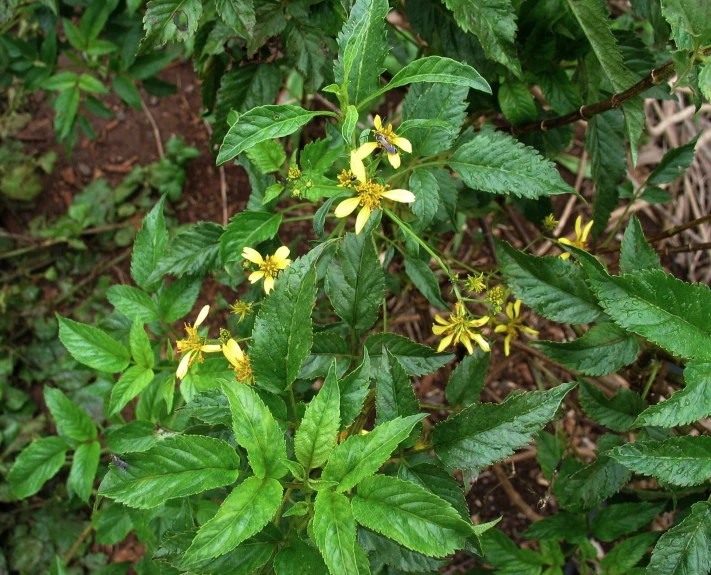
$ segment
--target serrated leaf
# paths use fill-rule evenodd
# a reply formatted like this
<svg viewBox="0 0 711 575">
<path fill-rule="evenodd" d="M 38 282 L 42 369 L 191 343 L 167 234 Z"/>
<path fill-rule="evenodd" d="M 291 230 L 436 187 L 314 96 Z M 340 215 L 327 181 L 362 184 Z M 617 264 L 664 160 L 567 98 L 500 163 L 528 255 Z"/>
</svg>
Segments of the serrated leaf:
<svg viewBox="0 0 711 575">
<path fill-rule="evenodd" d="M 344 140 L 349 147 L 352 145 L 353 135 L 355 131 L 359 115 L 356 107 L 350 104 L 345 111 L 345 116 L 342 128 L 342 135 Z"/>
<path fill-rule="evenodd" d="M 384 274 L 370 234 L 361 234 L 347 233 L 340 245 L 336 257 L 331 261 L 326 276 L 325 288 L 334 310 L 352 329 L 368 330 L 378 320 L 378 311 L 384 296 Z"/>
<path fill-rule="evenodd" d="M 364 354 L 362 363 L 354 370 L 339 382 L 340 394 L 340 404 L 341 426 L 345 427 L 349 426 L 361 411 L 369 389 L 371 365 L 370 358 L 367 349 L 363 349 Z"/>
<path fill-rule="evenodd" d="M 675 41 L 678 50 L 692 51 L 711 42 L 711 6 L 706 2 L 694 0 L 662 0 L 661 5 L 662 14 L 671 27 L 671 38 Z"/>
<path fill-rule="evenodd" d="M 45 386 L 44 391 L 44 397 L 45 403 L 51 414 L 55 422 L 58 434 L 79 442 L 97 438 L 97 430 L 95 425 L 87 413 L 73 402 L 67 398 L 61 390 Z"/>
<path fill-rule="evenodd" d="M 464 540 L 474 532 L 449 503 L 417 484 L 382 475 L 365 478 L 358 485 L 357 493 L 352 502 L 353 514 L 359 523 L 398 542 L 408 548 L 428 556 L 442 557 L 464 546 Z"/>
<path fill-rule="evenodd" d="M 134 360 L 139 366 L 150 369 L 154 368 L 155 358 L 150 343 L 142 322 L 138 320 L 134 320 L 129 335 L 129 342 L 132 356 Z"/>
<path fill-rule="evenodd" d="M 609 456 L 631 470 L 641 474 L 650 475 L 663 482 L 679 486 L 697 485 L 711 478 L 711 437 L 705 436 L 685 436 L 669 438 L 663 441 L 650 441 L 630 443 L 617 447 L 609 452 Z"/>
<path fill-rule="evenodd" d="M 400 443 L 406 439 L 416 424 L 424 418 L 426 414 L 419 414 L 403 418 L 398 418 L 378 426 L 366 435 L 360 435 L 350 436 L 333 450 L 321 477 L 324 481 L 338 481 L 337 491 L 342 492 L 352 488 L 365 478 L 375 473 L 387 460 Z"/>
<path fill-rule="evenodd" d="M 278 171 L 282 166 L 286 160 L 286 154 L 282 145 L 273 140 L 265 140 L 246 150 L 247 156 L 254 165 L 261 173 L 266 174 Z"/>
<path fill-rule="evenodd" d="M 410 550 L 387 538 L 367 529 L 358 529 L 358 542 L 368 554 L 377 558 L 377 562 L 387 565 L 392 569 L 397 569 L 401 572 L 431 573 L 446 565 L 446 560 L 434 559 Z"/>
<path fill-rule="evenodd" d="M 512 454 L 515 450 L 528 444 L 535 433 L 541 430 L 554 416 L 565 395 L 575 387 L 576 383 L 566 383 L 546 391 L 537 391 L 513 395 L 500 404 L 473 404 L 462 411 L 435 426 L 433 436 L 433 446 L 436 453 L 445 464 L 455 469 L 481 469 Z"/>
<path fill-rule="evenodd" d="M 575 340 L 568 342 L 560 342 L 540 340 L 530 342 L 531 345 L 539 349 L 553 360 L 569 368 L 590 376 L 603 376 L 615 372 L 622 367 L 634 362 L 639 351 L 639 345 L 635 337 L 629 334 L 611 322 L 606 322 L 594 326 L 582 336 Z"/>
<path fill-rule="evenodd" d="M 256 211 L 243 211 L 231 218 L 220 239 L 220 253 L 223 264 L 242 261 L 242 251 L 245 246 L 254 248 L 261 242 L 274 238 L 278 232 L 282 219 L 282 214 Z"/>
<path fill-rule="evenodd" d="M 670 183 L 683 176 L 686 171 L 693 161 L 695 152 L 695 147 L 701 134 L 701 130 L 690 142 L 682 146 L 671 148 L 664 156 L 659 164 L 651 175 L 647 178 L 646 185 L 650 186 L 655 185 Z M 711 18 L 711 10 L 708 17 Z"/>
<path fill-rule="evenodd" d="M 317 493 L 314 506 L 313 531 L 316 543 L 331 573 L 336 573 L 340 575 L 359 575 L 355 557 L 356 535 L 356 525 L 349 500 L 343 494 L 325 490 Z"/>
<path fill-rule="evenodd" d="M 554 515 L 548 516 L 532 524 L 524 534 L 526 538 L 535 539 L 561 539 L 573 542 L 581 539 L 585 539 L 588 531 L 585 519 L 579 515 L 574 514 L 564 511 L 559 511 Z"/>
<path fill-rule="evenodd" d="M 405 337 L 391 333 L 381 333 L 371 335 L 366 340 L 365 345 L 374 366 L 379 364 L 383 346 L 398 359 L 409 375 L 414 376 L 421 376 L 434 372 L 454 358 L 454 354 L 439 353 L 428 347 L 412 341 Z M 371 371 L 372 376 L 376 374 Z"/>
<path fill-rule="evenodd" d="M 504 573 L 514 573 L 518 575 L 539 575 L 546 562 L 541 555 L 530 549 L 520 548 L 501 531 L 492 529 L 484 535 L 482 543 L 486 561 Z"/>
<path fill-rule="evenodd" d="M 447 400 L 451 405 L 465 407 L 478 402 L 480 394 L 483 389 L 488 372 L 491 354 L 483 351 L 478 347 L 473 354 L 467 355 L 451 374 L 445 392 Z"/>
<path fill-rule="evenodd" d="M 439 283 L 434 273 L 427 263 L 417 258 L 405 256 L 405 269 L 408 276 L 412 281 L 415 286 L 426 298 L 431 304 L 440 309 L 449 311 L 450 307 L 442 298 Z"/>
<path fill-rule="evenodd" d="M 644 403 L 638 394 L 628 389 L 620 388 L 612 398 L 608 398 L 602 391 L 590 383 L 582 381 L 579 390 L 579 399 L 585 413 L 593 420 L 615 431 L 626 431 L 633 425 L 637 416 L 643 409 Z"/>
<path fill-rule="evenodd" d="M 216 0 L 215 6 L 219 15 L 225 23 L 235 29 L 242 38 L 248 38 L 256 24 L 254 8 L 252 0 Z"/>
<path fill-rule="evenodd" d="M 406 371 L 394 356 L 386 349 L 380 360 L 380 365 L 376 375 L 376 422 L 377 426 L 400 417 L 405 417 L 419 413 L 419 404 Z"/>
<path fill-rule="evenodd" d="M 157 441 L 154 434 L 155 424 L 149 421 L 143 421 L 135 420 L 124 425 L 112 426 L 107 430 L 107 440 L 108 446 L 111 452 L 117 454 L 146 451 L 152 447 Z"/>
<path fill-rule="evenodd" d="M 185 554 L 180 567 L 187 568 L 199 562 L 226 554 L 245 540 L 259 532 L 272 519 L 280 505 L 283 492 L 281 484 L 274 478 L 249 477 L 232 491 L 219 508 L 216 515 L 201 527 L 191 545 Z"/>
<path fill-rule="evenodd" d="M 59 338 L 62 343 L 76 360 L 83 364 L 98 370 L 113 373 L 123 371 L 128 365 L 130 361 L 129 351 L 119 342 L 109 336 L 100 329 L 70 320 L 57 314 L 57 318 L 59 322 Z"/>
<path fill-rule="evenodd" d="M 150 284 L 147 280 L 156 269 L 168 242 L 168 233 L 163 212 L 165 200 L 165 194 L 144 218 L 141 227 L 136 236 L 133 249 L 131 263 L 131 275 L 137 284 L 148 291 L 155 291 L 155 282 Z"/>
<path fill-rule="evenodd" d="M 711 505 L 708 501 L 694 503 L 691 508 L 691 512 L 685 519 L 662 535 L 652 553 L 652 557 L 646 571 L 646 575 L 686 575 L 708 573 L 711 567 Z"/>
<path fill-rule="evenodd" d="M 626 538 L 607 553 L 600 563 L 600 566 L 611 575 L 626 575 L 647 553 L 647 549 L 656 542 L 659 536 L 659 532 L 654 531 L 650 532 L 645 532 L 633 537 Z"/>
<path fill-rule="evenodd" d="M 152 369 L 137 365 L 133 365 L 126 370 L 119 379 L 112 390 L 109 407 L 109 412 L 110 416 L 116 415 L 133 399 L 139 395 L 154 379 L 154 373 Z"/>
<path fill-rule="evenodd" d="M 539 314 L 553 321 L 568 323 L 591 323 L 602 313 L 592 293 L 585 283 L 585 275 L 582 269 L 571 261 L 555 257 L 543 258 L 521 252 L 505 242 L 497 242 L 496 247 L 497 255 L 501 263 L 501 270 L 514 295 Z"/>
<path fill-rule="evenodd" d="M 199 276 L 185 276 L 175 281 L 159 295 L 159 310 L 162 317 L 165 322 L 170 323 L 182 318 L 192 311 L 194 307 L 202 285 L 203 278 Z"/>
<path fill-rule="evenodd" d="M 439 187 L 438 181 L 430 171 L 425 169 L 417 169 L 412 172 L 409 182 L 409 189 L 415 196 L 415 201 L 412 205 L 413 213 L 418 216 L 419 220 L 418 225 L 423 229 L 431 223 L 438 210 L 440 204 Z"/>
<path fill-rule="evenodd" d="M 291 30 L 287 38 L 286 46 L 293 56 L 295 65 L 298 71 L 304 75 L 307 89 L 311 92 L 318 90 L 324 82 L 324 65 L 326 64 L 328 51 L 322 31 L 297 24 Z"/>
<path fill-rule="evenodd" d="M 185 41 L 194 35 L 197 30 L 202 10 L 202 3 L 198 0 L 150 0 L 146 7 L 146 11 L 143 21 L 146 36 L 141 42 L 141 52 L 145 52 L 155 45 L 160 46 L 171 40 L 178 41 Z"/>
<path fill-rule="evenodd" d="M 177 435 L 162 440 L 146 451 L 137 453 L 127 453 L 121 457 L 126 465 L 116 466 L 112 464 L 99 489 L 99 493 L 131 507 L 146 509 L 154 508 L 173 498 L 184 497 L 233 483 L 238 478 L 240 459 L 232 446 L 220 439 L 204 436 Z"/>
<path fill-rule="evenodd" d="M 311 545 L 297 538 L 292 538 L 289 542 L 289 546 L 283 548 L 279 551 L 274 559 L 274 569 L 277 575 L 328 575 L 328 570 L 319 552 Z"/>
<path fill-rule="evenodd" d="M 148 279 L 152 281 L 157 280 L 162 275 L 168 273 L 178 276 L 182 276 L 186 274 L 197 275 L 204 275 L 216 271 L 220 266 L 219 254 L 220 242 L 224 229 L 221 225 L 209 222 L 200 222 L 179 233 L 173 238 L 158 265 L 158 269 L 154 271 Z"/>
<path fill-rule="evenodd" d="M 684 369 L 684 375 L 686 386 L 681 390 L 675 391 L 669 398 L 650 407 L 641 413 L 635 422 L 636 426 L 655 426 L 667 428 L 689 424 L 700 419 L 707 417 L 711 414 L 711 363 L 697 362 L 688 362 Z"/>
<path fill-rule="evenodd" d="M 54 127 L 58 142 L 64 141 L 69 135 L 73 128 L 79 106 L 81 93 L 77 86 L 59 93 L 54 103 L 55 114 Z"/>
<path fill-rule="evenodd" d="M 340 377 L 345 373 L 350 365 L 351 360 L 347 343 L 342 337 L 337 334 L 328 332 L 319 332 L 314 334 L 313 345 L 310 354 L 303 363 L 298 378 L 301 379 L 313 379 L 326 376 L 333 362 L 336 361 L 336 374 Z"/>
<path fill-rule="evenodd" d="M 659 257 L 655 251 L 646 240 L 639 220 L 636 215 L 633 215 L 630 220 L 621 244 L 620 265 L 620 273 L 624 274 L 646 269 L 662 269 Z"/>
<path fill-rule="evenodd" d="M 336 444 L 340 425 L 340 392 L 337 380 L 334 362 L 318 394 L 309 402 L 294 439 L 294 451 L 298 460 L 307 471 L 319 467 L 325 463 Z"/>
<path fill-rule="evenodd" d="M 240 116 L 237 122 L 230 127 L 220 147 L 217 159 L 217 166 L 235 158 L 242 152 L 263 141 L 290 135 L 313 118 L 325 114 L 321 112 L 310 112 L 298 106 L 283 104 L 285 105 L 267 105 L 254 108 Z"/>
<path fill-rule="evenodd" d="M 159 319 L 159 315 L 155 303 L 148 294 L 134 287 L 125 285 L 113 285 L 105 292 L 110 303 L 121 313 L 130 318 L 139 318 L 145 322 L 150 322 Z"/>
<path fill-rule="evenodd" d="M 35 441 L 27 447 L 16 457 L 15 462 L 7 476 L 7 480 L 11 487 L 13 492 L 18 499 L 24 499 L 36 493 L 41 489 L 45 482 L 52 478 L 61 468 L 65 461 L 66 451 L 69 447 L 65 441 L 58 437 L 46 437 Z"/>
<path fill-rule="evenodd" d="M 97 441 L 90 441 L 92 442 L 80 444 L 75 451 L 67 484 L 70 490 L 74 492 L 83 502 L 88 503 L 91 496 L 94 480 L 98 468 L 101 451 L 101 444 Z"/>
<path fill-rule="evenodd" d="M 512 125 L 516 125 L 536 119 L 537 112 L 533 97 L 527 85 L 517 80 L 507 81 L 500 86 L 497 96 L 500 108 Z"/>
<path fill-rule="evenodd" d="M 608 542 L 613 541 L 622 536 L 638 530 L 652 521 L 666 507 L 665 503 L 644 502 L 640 503 L 623 503 L 610 505 L 600 510 L 593 518 L 591 522 L 591 529 L 594 536 L 600 540 Z"/>
<path fill-rule="evenodd" d="M 447 162 L 469 188 L 496 194 L 512 194 L 516 196 L 533 199 L 560 194 L 577 193 L 563 179 L 553 163 L 542 157 L 535 149 L 526 146 L 511 136 L 500 132 L 487 132 L 479 134 L 471 141 L 459 147 Z"/>
<path fill-rule="evenodd" d="M 237 443 L 247 451 L 249 463 L 256 477 L 261 478 L 267 477 L 280 478 L 288 472 L 281 460 L 286 459 L 286 449 L 284 437 L 272 414 L 254 390 L 243 384 L 226 384 L 222 384 L 222 390 L 228 400 L 232 414 L 232 426 Z"/>
</svg>

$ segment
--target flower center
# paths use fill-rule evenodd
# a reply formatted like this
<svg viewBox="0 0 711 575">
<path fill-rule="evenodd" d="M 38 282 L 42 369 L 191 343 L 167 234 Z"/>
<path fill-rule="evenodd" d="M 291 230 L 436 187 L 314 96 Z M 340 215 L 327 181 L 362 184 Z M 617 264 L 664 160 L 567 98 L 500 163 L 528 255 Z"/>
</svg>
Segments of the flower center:
<svg viewBox="0 0 711 575">
<path fill-rule="evenodd" d="M 183 352 L 191 349 L 196 350 L 200 350 L 200 349 L 204 343 L 204 338 L 202 338 L 198 335 L 197 328 L 193 327 L 188 324 L 185 324 L 185 329 L 188 335 L 187 339 L 179 340 L 176 343 L 178 351 L 182 353 Z"/>
<path fill-rule="evenodd" d="M 276 262 L 274 261 L 272 256 L 266 255 L 263 263 L 259 265 L 260 270 L 264 272 L 266 277 L 270 277 L 274 278 L 277 276 L 279 269 Z"/>
<path fill-rule="evenodd" d="M 248 385 L 252 385 L 254 383 L 254 379 L 249 358 L 246 354 L 245 356 L 234 365 L 233 368 L 236 374 L 236 378 L 240 381 Z"/>
<path fill-rule="evenodd" d="M 369 180 L 366 182 L 355 187 L 356 190 L 359 195 L 360 203 L 361 207 L 366 207 L 373 211 L 381 207 L 382 194 L 385 190 L 385 187 L 375 182 Z"/>
</svg>

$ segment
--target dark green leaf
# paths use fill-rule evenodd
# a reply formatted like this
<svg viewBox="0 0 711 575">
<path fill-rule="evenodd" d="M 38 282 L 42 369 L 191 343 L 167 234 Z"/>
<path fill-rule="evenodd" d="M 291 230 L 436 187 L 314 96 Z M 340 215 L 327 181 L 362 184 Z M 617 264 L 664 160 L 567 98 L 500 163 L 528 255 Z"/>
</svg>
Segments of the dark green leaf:
<svg viewBox="0 0 711 575">
<path fill-rule="evenodd" d="M 118 414 L 129 402 L 140 394 L 154 380 L 154 373 L 152 369 L 137 365 L 133 365 L 124 372 L 112 390 L 109 407 L 109 412 L 110 416 Z"/>
<path fill-rule="evenodd" d="M 603 541 L 609 542 L 638 530 L 648 524 L 665 509 L 665 503 L 643 502 L 645 503 L 626 503 L 610 505 L 600 510 L 593 518 L 591 522 L 591 529 L 594 536 Z"/>
<path fill-rule="evenodd" d="M 58 434 L 79 442 L 97 438 L 97 430 L 92 420 L 86 412 L 66 397 L 62 391 L 56 388 L 45 386 L 44 393 L 45 404 L 51 413 L 56 425 Z"/>
<path fill-rule="evenodd" d="M 138 285 L 148 291 L 155 291 L 155 284 L 148 283 L 148 279 L 157 268 L 159 261 L 162 257 L 168 242 L 168 234 L 163 211 L 166 196 L 162 196 L 160 200 L 144 218 L 140 229 L 135 239 L 131 262 L 131 275 Z"/>
<path fill-rule="evenodd" d="M 450 306 L 442 298 L 439 283 L 433 272 L 427 263 L 419 259 L 405 256 L 405 269 L 408 276 L 412 281 L 415 286 L 427 299 L 434 306 L 444 310 L 449 310 Z"/>
<path fill-rule="evenodd" d="M 68 137 L 74 124 L 80 100 L 80 92 L 77 86 L 60 93 L 54 103 L 55 115 L 54 128 L 59 142 L 63 141 Z"/>
<path fill-rule="evenodd" d="M 130 359 L 129 351 L 119 342 L 109 336 L 98 328 L 72 321 L 57 314 L 59 325 L 59 337 L 62 343 L 77 361 L 98 370 L 113 373 L 122 371 L 128 366 Z"/>
<path fill-rule="evenodd" d="M 647 186 L 669 183 L 683 176 L 686 171 L 694 159 L 695 147 L 701 133 L 700 131 L 689 143 L 682 146 L 671 148 L 664 156 L 662 160 L 654 171 L 648 178 L 646 182 Z M 676 0 L 681 3 L 686 0 Z M 708 17 L 711 18 L 711 10 Z"/>
<path fill-rule="evenodd" d="M 194 307 L 202 285 L 203 278 L 199 276 L 185 276 L 175 281 L 164 291 L 159 295 L 159 309 L 162 317 L 166 322 L 171 323 L 186 316 Z"/>
<path fill-rule="evenodd" d="M 274 238 L 278 232 L 282 219 L 281 213 L 276 213 L 249 211 L 243 211 L 231 218 L 220 239 L 220 254 L 223 263 L 236 262 L 242 261 L 242 251 L 245 246 L 254 248 L 261 242 Z"/>
<path fill-rule="evenodd" d="M 505 82 L 499 87 L 498 96 L 499 105 L 506 118 L 514 125 L 536 120 L 537 112 L 533 97 L 527 85 L 520 81 L 514 80 Z"/>
<path fill-rule="evenodd" d="M 383 346 L 398 359 L 409 375 L 414 376 L 420 376 L 432 373 L 453 359 L 454 354 L 438 353 L 428 347 L 414 342 L 405 337 L 391 333 L 380 333 L 371 335 L 366 339 L 365 346 L 373 362 L 374 366 L 379 364 Z M 371 371 L 371 375 L 376 375 Z"/>
<path fill-rule="evenodd" d="M 328 570 L 319 552 L 311 545 L 297 538 L 292 538 L 289 543 L 289 546 L 283 548 L 279 551 L 274 559 L 274 569 L 277 575 L 328 575 Z"/>
<path fill-rule="evenodd" d="M 339 382 L 340 394 L 340 404 L 341 426 L 346 427 L 350 425 L 361 410 L 369 389 L 371 365 L 370 358 L 367 349 L 364 348 L 364 353 L 363 360 L 359 367 L 354 370 Z"/>
<path fill-rule="evenodd" d="M 621 246 L 620 263 L 620 273 L 625 274 L 646 269 L 661 269 L 660 258 L 646 240 L 640 222 L 636 215 L 633 215 L 624 234 Z"/>
<path fill-rule="evenodd" d="M 101 444 L 97 441 L 92 441 L 78 446 L 74 454 L 72 465 L 68 479 L 68 486 L 83 502 L 88 503 L 91 496 L 94 480 L 98 468 L 101 451 Z"/>
<path fill-rule="evenodd" d="M 109 449 L 114 453 L 119 454 L 131 452 L 139 452 L 148 450 L 157 442 L 154 433 L 155 427 L 154 423 L 147 421 L 140 421 L 136 420 L 124 425 L 116 426 L 111 426 L 107 431 L 107 441 Z"/>
<path fill-rule="evenodd" d="M 419 413 L 419 404 L 406 371 L 395 357 L 386 349 L 380 360 L 380 366 L 376 373 L 376 425 L 402 417 L 402 418 Z"/>
<path fill-rule="evenodd" d="M 645 532 L 633 537 L 627 538 L 610 550 L 599 564 L 611 575 L 627 575 L 630 571 L 647 553 L 648 548 L 653 545 L 659 536 L 659 532 L 653 531 L 651 532 Z"/>
<path fill-rule="evenodd" d="M 186 274 L 204 275 L 216 271 L 220 266 L 219 252 L 220 248 L 220 241 L 224 228 L 219 224 L 207 222 L 200 222 L 178 234 L 172 239 L 158 265 L 158 270 L 154 271 L 148 279 L 154 281 L 164 274 L 168 273 L 179 276 Z"/>
<path fill-rule="evenodd" d="M 413 213 L 418 216 L 419 220 L 418 225 L 422 228 L 427 227 L 432 221 L 438 210 L 440 204 L 439 185 L 437 180 L 431 171 L 423 169 L 417 169 L 412 172 L 409 182 L 409 189 L 415 196 L 415 201 L 412 205 Z"/>
<path fill-rule="evenodd" d="M 154 46 L 161 46 L 169 41 L 185 41 L 194 35 L 197 29 L 202 11 L 202 4 L 200 0 L 150 0 L 146 7 L 146 12 L 143 20 L 146 36 L 141 42 L 141 52 L 145 52 Z"/>
<path fill-rule="evenodd" d="M 633 425 L 638 414 L 642 411 L 644 403 L 640 396 L 632 390 L 620 388 L 612 398 L 608 398 L 602 391 L 590 383 L 582 381 L 579 390 L 579 396 L 581 405 L 588 416 L 595 421 L 615 431 L 626 431 Z"/>
<path fill-rule="evenodd" d="M 235 29 L 242 38 L 248 38 L 252 31 L 255 25 L 255 14 L 252 0 L 216 0 L 216 8 L 218 13 L 225 23 Z"/>
<path fill-rule="evenodd" d="M 33 442 L 18 455 L 13 466 L 7 476 L 7 480 L 17 498 L 23 499 L 35 494 L 41 489 L 45 482 L 52 478 L 61 468 L 65 461 L 66 451 L 69 447 L 65 441 L 58 437 L 46 437 Z"/>
<path fill-rule="evenodd" d="M 114 90 L 126 104 L 138 110 L 142 109 L 142 101 L 140 93 L 130 77 L 126 76 L 118 75 L 114 78 L 112 86 Z"/>
<path fill-rule="evenodd" d="M 474 354 L 467 355 L 451 374 L 445 393 L 448 401 L 451 405 L 465 407 L 478 402 L 481 391 L 483 390 L 490 363 L 490 353 L 484 352 L 477 347 Z"/>
</svg>

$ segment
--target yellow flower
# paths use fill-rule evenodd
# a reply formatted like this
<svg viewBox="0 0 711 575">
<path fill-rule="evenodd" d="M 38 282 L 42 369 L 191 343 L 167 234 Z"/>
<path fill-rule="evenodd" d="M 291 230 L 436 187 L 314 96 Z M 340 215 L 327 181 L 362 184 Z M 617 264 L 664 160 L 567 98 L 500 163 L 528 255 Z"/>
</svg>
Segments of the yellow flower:
<svg viewBox="0 0 711 575">
<path fill-rule="evenodd" d="M 587 239 L 590 231 L 594 223 L 592 220 L 586 225 L 584 229 L 582 227 L 582 216 L 578 216 L 575 225 L 576 236 L 575 240 L 569 240 L 566 238 L 560 238 L 558 241 L 563 244 L 573 246 L 587 251 Z M 566 252 L 559 256 L 563 259 L 567 259 L 570 257 L 570 253 Z"/>
<path fill-rule="evenodd" d="M 176 344 L 179 353 L 183 354 L 175 375 L 180 379 L 184 378 L 190 368 L 196 359 L 201 363 L 203 360 L 202 353 L 220 352 L 221 348 L 220 344 L 206 344 L 206 338 L 202 337 L 198 334 L 198 329 L 207 317 L 209 310 L 209 306 L 205 305 L 200 311 L 196 320 L 192 326 L 186 323 L 185 328 L 188 335 L 187 339 L 177 341 Z"/>
<path fill-rule="evenodd" d="M 435 335 L 445 335 L 438 346 L 438 351 L 442 351 L 449 346 L 452 342 L 456 344 L 461 342 L 466 348 L 469 353 L 473 353 L 472 339 L 484 351 L 490 351 L 489 345 L 479 332 L 474 329 L 484 325 L 489 321 L 489 317 L 485 316 L 476 320 L 472 319 L 465 307 L 460 301 L 455 304 L 455 311 L 450 315 L 448 321 L 436 314 L 434 318 L 436 323 L 432 325 L 432 330 Z"/>
<path fill-rule="evenodd" d="M 233 367 L 236 377 L 239 381 L 248 385 L 253 385 L 255 381 L 251 366 L 249 357 L 244 353 L 237 342 L 233 339 L 229 339 L 222 347 L 223 354 Z"/>
<path fill-rule="evenodd" d="M 415 196 L 410 191 L 402 189 L 389 190 L 387 187 L 367 178 L 364 164 L 355 151 L 351 151 L 351 171 L 355 176 L 359 183 L 352 186 L 358 195 L 342 201 L 335 209 L 335 216 L 339 218 L 347 217 L 361 205 L 357 218 L 355 230 L 357 235 L 361 232 L 373 211 L 380 209 L 382 200 L 384 198 L 403 203 L 410 203 L 415 201 Z"/>
<path fill-rule="evenodd" d="M 238 299 L 234 304 L 230 306 L 231 312 L 229 313 L 239 316 L 238 323 L 240 323 L 244 320 L 246 316 L 252 313 L 253 304 L 249 302 L 245 302 Z"/>
<path fill-rule="evenodd" d="M 398 148 L 408 153 L 412 153 L 412 147 L 410 142 L 406 138 L 397 136 L 392 128 L 392 124 L 388 124 L 387 129 L 383 125 L 380 116 L 376 115 L 374 119 L 375 135 L 376 141 L 363 144 L 357 151 L 357 153 L 361 160 L 368 156 L 378 148 L 385 149 L 388 159 L 393 168 L 398 169 L 401 163 Z"/>
<path fill-rule="evenodd" d="M 472 292 L 477 293 L 481 293 L 486 287 L 484 280 L 484 276 L 483 271 L 474 276 L 468 274 L 466 281 L 467 289 Z"/>
<path fill-rule="evenodd" d="M 548 231 L 552 231 L 555 229 L 559 222 L 552 213 L 545 217 L 542 223 L 544 230 Z"/>
<path fill-rule="evenodd" d="M 301 172 L 299 168 L 295 166 L 290 166 L 288 170 L 287 177 L 289 179 L 295 180 L 300 178 L 301 176 Z"/>
<path fill-rule="evenodd" d="M 488 300 L 492 307 L 495 313 L 499 313 L 502 309 L 503 304 L 505 300 L 506 294 L 505 288 L 501 286 L 497 286 L 489 290 L 488 296 Z"/>
<path fill-rule="evenodd" d="M 355 176 L 351 170 L 344 170 L 337 176 L 339 182 L 338 186 L 341 187 L 347 187 L 347 188 L 355 186 Z"/>
<path fill-rule="evenodd" d="M 263 258 L 260 253 L 252 248 L 245 247 L 242 253 L 242 257 L 258 266 L 260 270 L 252 272 L 248 278 L 251 283 L 255 283 L 264 277 L 264 289 L 268 295 L 274 286 L 274 281 L 280 270 L 284 269 L 290 265 L 291 261 L 288 257 L 290 251 L 288 247 L 282 246 L 271 256 L 268 255 Z"/>
<path fill-rule="evenodd" d="M 519 338 L 519 331 L 533 335 L 537 335 L 539 332 L 533 329 L 523 325 L 523 319 L 520 315 L 521 301 L 516 299 L 515 303 L 508 302 L 506 309 L 506 314 L 509 319 L 506 323 L 496 326 L 495 333 L 507 333 L 504 340 L 504 350 L 507 357 L 510 353 L 510 340 Z"/>
</svg>

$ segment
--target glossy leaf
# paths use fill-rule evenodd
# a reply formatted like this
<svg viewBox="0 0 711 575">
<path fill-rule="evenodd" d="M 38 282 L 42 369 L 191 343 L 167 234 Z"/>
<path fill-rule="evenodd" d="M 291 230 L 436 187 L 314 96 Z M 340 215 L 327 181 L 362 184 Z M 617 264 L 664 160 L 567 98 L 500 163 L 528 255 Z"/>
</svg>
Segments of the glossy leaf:
<svg viewBox="0 0 711 575">
<path fill-rule="evenodd" d="M 644 407 L 644 403 L 640 396 L 632 390 L 620 388 L 612 398 L 608 398 L 601 390 L 589 383 L 582 381 L 579 390 L 580 404 L 587 415 L 595 421 L 615 431 L 626 431 L 633 425 L 637 416 Z"/>
<path fill-rule="evenodd" d="M 445 391 L 448 402 L 452 405 L 460 405 L 465 407 L 478 402 L 480 394 L 483 389 L 488 372 L 491 354 L 483 351 L 477 347 L 474 354 L 467 355 L 451 374 Z"/>
<path fill-rule="evenodd" d="M 237 214 L 230 219 L 230 223 L 226 226 L 220 240 L 220 254 L 223 263 L 236 262 L 242 261 L 242 250 L 246 247 L 256 248 L 261 242 L 274 238 L 278 232 L 283 216 L 279 213 L 245 211 Z"/>
<path fill-rule="evenodd" d="M 68 479 L 68 486 L 83 502 L 88 503 L 91 496 L 94 480 L 98 469 L 101 450 L 101 444 L 97 441 L 92 441 L 87 443 L 83 443 L 75 449 L 72 465 Z"/>
<path fill-rule="evenodd" d="M 118 414 L 128 403 L 142 392 L 154 380 L 154 372 L 149 368 L 143 367 L 139 365 L 133 365 L 126 370 L 119 379 L 112 390 L 109 406 L 109 414 L 112 415 Z"/>
<path fill-rule="evenodd" d="M 317 493 L 314 505 L 313 531 L 317 545 L 331 573 L 341 575 L 360 575 L 356 563 L 355 547 L 356 545 L 356 523 L 351 508 L 351 504 L 345 496 L 339 493 L 324 490 Z"/>
<path fill-rule="evenodd" d="M 130 359 L 129 351 L 120 343 L 98 328 L 70 320 L 57 314 L 59 325 L 59 339 L 75 359 L 81 363 L 98 370 L 113 373 L 122 371 L 128 366 Z"/>
<path fill-rule="evenodd" d="M 51 414 L 55 422 L 58 434 L 79 442 L 85 441 L 89 439 L 95 439 L 97 436 L 97 430 L 95 424 L 86 412 L 65 396 L 61 390 L 45 386 L 44 393 L 45 403 Z"/>
<path fill-rule="evenodd" d="M 145 322 L 150 322 L 159 319 L 159 315 L 155 303 L 148 294 L 134 287 L 125 285 L 114 285 L 109 288 L 106 293 L 109 302 L 120 312 L 130 318 L 139 318 Z"/>
<path fill-rule="evenodd" d="M 41 489 L 45 482 L 52 478 L 61 468 L 65 461 L 66 451 L 69 447 L 65 441 L 58 437 L 46 437 L 35 441 L 23 450 L 17 457 L 7 476 L 7 480 L 17 498 L 23 499 L 35 494 Z"/>
</svg>

